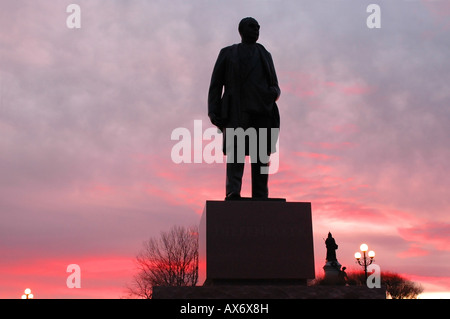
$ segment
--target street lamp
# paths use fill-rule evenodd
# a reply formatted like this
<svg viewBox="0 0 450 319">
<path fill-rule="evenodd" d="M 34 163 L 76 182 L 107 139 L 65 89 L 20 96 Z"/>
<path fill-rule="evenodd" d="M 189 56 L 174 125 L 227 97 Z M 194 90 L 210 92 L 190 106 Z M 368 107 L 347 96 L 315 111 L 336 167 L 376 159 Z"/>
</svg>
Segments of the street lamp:
<svg viewBox="0 0 450 319">
<path fill-rule="evenodd" d="M 31 290 L 32 289 L 26 288 L 24 292 L 26 294 L 22 295 L 22 297 L 20 298 L 25 299 L 33 299 L 34 296 L 33 295 L 31 292 Z"/>
<path fill-rule="evenodd" d="M 365 243 L 360 246 L 360 250 L 364 253 L 363 254 L 362 256 L 360 252 L 356 252 L 354 256 L 355 256 L 356 262 L 360 265 L 364 267 L 366 282 L 367 280 L 367 266 L 371 265 L 374 260 L 375 255 L 375 251 L 369 251 L 367 254 L 369 258 L 367 258 L 366 253 L 368 251 L 368 247 Z M 363 257 L 362 261 L 361 257 Z"/>
</svg>

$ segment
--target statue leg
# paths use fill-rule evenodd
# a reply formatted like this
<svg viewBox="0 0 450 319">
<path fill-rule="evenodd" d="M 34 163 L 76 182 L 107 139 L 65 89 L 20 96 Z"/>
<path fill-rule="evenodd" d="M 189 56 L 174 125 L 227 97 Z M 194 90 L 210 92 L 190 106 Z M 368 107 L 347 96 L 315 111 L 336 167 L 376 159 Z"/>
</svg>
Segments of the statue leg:
<svg viewBox="0 0 450 319">
<path fill-rule="evenodd" d="M 235 199 L 240 198 L 241 189 L 242 183 L 242 179 L 244 171 L 244 163 L 227 163 L 226 168 L 226 199 Z"/>
<path fill-rule="evenodd" d="M 264 167 L 268 167 L 266 166 L 268 165 L 263 163 L 258 160 L 256 163 L 252 163 L 251 165 L 252 185 L 252 198 L 268 198 L 268 178 L 269 174 L 261 173 L 261 168 Z"/>
<path fill-rule="evenodd" d="M 252 193 L 252 198 L 268 199 L 268 169 L 270 154 L 267 147 L 268 143 L 268 137 L 266 128 L 259 128 L 257 136 L 257 154 L 251 154 L 251 159 Z M 261 124 L 257 122 L 256 124 Z"/>
</svg>

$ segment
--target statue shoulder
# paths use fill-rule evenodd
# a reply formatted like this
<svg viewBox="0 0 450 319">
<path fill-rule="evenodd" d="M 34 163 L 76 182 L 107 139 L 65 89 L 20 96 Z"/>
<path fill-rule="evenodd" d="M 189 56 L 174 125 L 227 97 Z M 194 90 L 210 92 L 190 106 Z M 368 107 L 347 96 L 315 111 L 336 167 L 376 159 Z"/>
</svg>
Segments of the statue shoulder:
<svg viewBox="0 0 450 319">
<path fill-rule="evenodd" d="M 237 44 L 233 44 L 233 45 L 228 46 L 221 49 L 219 55 L 219 60 L 222 59 L 227 59 L 232 55 L 234 50 L 237 48 Z"/>
<path fill-rule="evenodd" d="M 221 52 L 229 52 L 237 48 L 238 44 L 233 44 L 228 46 L 227 46 L 221 49 Z"/>
<path fill-rule="evenodd" d="M 261 44 L 260 43 L 256 43 L 257 46 L 260 50 L 261 51 L 270 56 L 271 56 L 270 52 Z"/>
</svg>

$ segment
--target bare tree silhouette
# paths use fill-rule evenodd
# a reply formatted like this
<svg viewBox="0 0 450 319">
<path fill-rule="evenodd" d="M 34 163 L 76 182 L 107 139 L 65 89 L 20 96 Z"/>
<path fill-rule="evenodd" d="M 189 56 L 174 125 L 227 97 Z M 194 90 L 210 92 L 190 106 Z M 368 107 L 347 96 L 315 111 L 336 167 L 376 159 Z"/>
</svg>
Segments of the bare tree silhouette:
<svg viewBox="0 0 450 319">
<path fill-rule="evenodd" d="M 198 280 L 198 228 L 194 226 L 188 227 L 174 226 L 167 232 L 161 232 L 160 238 L 151 238 L 143 244 L 143 248 L 137 256 L 136 261 L 138 272 L 134 277 L 132 283 L 128 288 L 129 295 L 136 297 L 150 299 L 152 295 L 153 286 L 194 286 Z"/>
<path fill-rule="evenodd" d="M 390 272 L 382 272 L 381 277 L 382 275 L 382 284 L 386 285 L 386 289 L 392 299 L 416 299 L 419 294 L 423 292 L 423 287 L 419 284 L 407 279 L 396 273 Z"/>
</svg>

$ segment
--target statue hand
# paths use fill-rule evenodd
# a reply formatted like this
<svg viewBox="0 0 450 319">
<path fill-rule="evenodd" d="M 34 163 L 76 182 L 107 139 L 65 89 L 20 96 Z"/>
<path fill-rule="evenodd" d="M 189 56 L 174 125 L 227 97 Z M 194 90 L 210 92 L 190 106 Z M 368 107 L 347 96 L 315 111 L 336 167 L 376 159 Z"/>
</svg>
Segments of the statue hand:
<svg viewBox="0 0 450 319">
<path fill-rule="evenodd" d="M 221 131 L 224 126 L 223 120 L 219 117 L 212 113 L 210 114 L 209 115 L 210 119 L 212 124 L 219 128 Z"/>
</svg>

